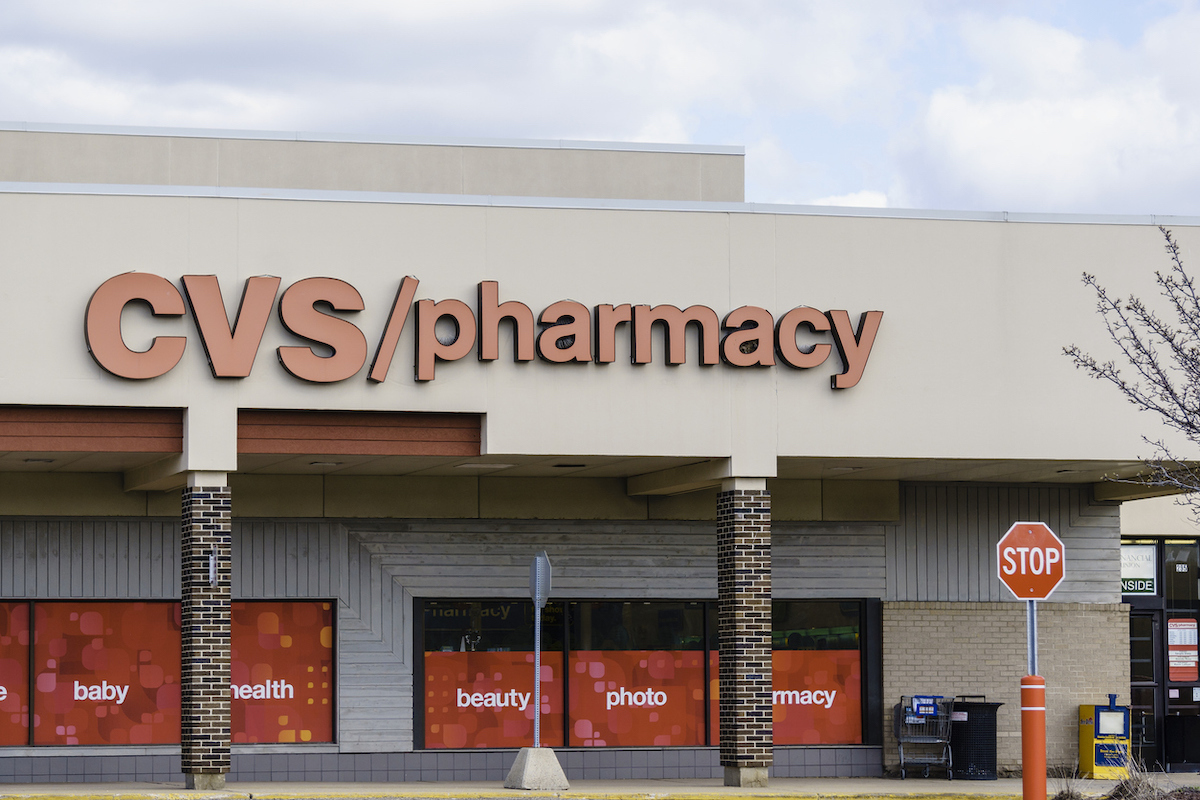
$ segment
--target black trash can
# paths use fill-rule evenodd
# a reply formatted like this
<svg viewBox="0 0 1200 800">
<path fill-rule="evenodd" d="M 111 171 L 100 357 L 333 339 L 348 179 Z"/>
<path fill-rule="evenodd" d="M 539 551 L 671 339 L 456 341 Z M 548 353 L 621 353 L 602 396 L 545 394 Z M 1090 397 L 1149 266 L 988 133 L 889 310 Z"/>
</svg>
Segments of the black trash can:
<svg viewBox="0 0 1200 800">
<path fill-rule="evenodd" d="M 1003 703 L 989 703 L 984 696 L 958 696 L 953 703 L 950 741 L 953 764 L 953 777 L 971 780 L 997 780 L 997 710 Z"/>
</svg>

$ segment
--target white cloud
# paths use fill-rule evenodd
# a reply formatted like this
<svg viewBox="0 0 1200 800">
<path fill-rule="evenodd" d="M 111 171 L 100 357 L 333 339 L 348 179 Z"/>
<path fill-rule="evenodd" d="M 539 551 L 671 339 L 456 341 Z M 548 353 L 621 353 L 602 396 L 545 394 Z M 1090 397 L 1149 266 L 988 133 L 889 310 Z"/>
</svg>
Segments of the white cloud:
<svg viewBox="0 0 1200 800">
<path fill-rule="evenodd" d="M 844 207 L 885 208 L 889 206 L 887 193 L 873 190 L 862 190 L 846 194 L 824 197 L 808 201 L 808 205 Z"/>
<path fill-rule="evenodd" d="M 1200 18 L 1190 5 L 1157 20 L 1076 0 L 1047 5 L 1027 0 L 981 5 L 957 0 L 862 0 L 854 3 L 699 0 L 446 0 L 434 3 L 414 0 L 221 0 L 157 2 L 142 0 L 6 0 L 0 39 L 0 120 L 274 129 L 426 136 L 521 137 L 746 144 L 747 198 L 767 202 L 828 201 L 949 208 L 1200 213 L 1200 73 L 1193 65 Z M 1120 15 L 1121 41 L 1097 38 L 1118 23 L 1091 25 L 1102 14 Z"/>
<path fill-rule="evenodd" d="M 797 202 L 797 198 L 790 193 L 812 179 L 808 172 L 796 159 L 793 152 L 786 148 L 776 137 L 767 137 L 746 147 L 745 167 L 747 184 L 756 187 L 754 199 L 761 202 L 784 203 Z"/>
<path fill-rule="evenodd" d="M 1189 37 L 1200 30 L 1200 16 L 1183 11 L 1169 22 L 1155 26 L 1132 48 L 1090 41 L 1030 20 L 988 20 L 973 18 L 964 25 L 962 36 L 982 70 L 974 85 L 944 85 L 931 93 L 913 140 L 903 149 L 905 199 L 923 205 L 1028 210 L 1139 213 L 1196 213 L 1200 208 L 1194 189 L 1200 178 L 1200 97 L 1190 68 L 1184 81 L 1164 71 L 1162 52 L 1184 52 L 1195 47 Z"/>
<path fill-rule="evenodd" d="M 844 4 L 814 3 L 732 5 L 725 3 L 658 3 L 646 4 L 641 12 L 621 15 L 607 24 L 576 31 L 560 50 L 561 75 L 572 80 L 616 82 L 643 100 L 678 108 L 703 103 L 710 109 L 741 110 L 779 108 L 819 110 L 838 115 L 869 107 L 876 113 L 891 93 L 896 77 L 891 58 L 910 45 L 906 35 L 913 26 L 919 4 L 901 5 L 883 2 Z"/>
<path fill-rule="evenodd" d="M 5 119 L 27 121 L 72 122 L 83 120 L 108 124 L 141 124 L 204 126 L 217 117 L 230 127 L 264 127 L 279 116 L 286 101 L 261 92 L 249 93 L 233 86 L 196 80 L 164 85 L 131 77 L 121 80 L 107 79 L 83 67 L 62 53 L 43 49 L 16 47 L 0 47 L 0 97 L 6 110 Z"/>
<path fill-rule="evenodd" d="M 692 140 L 717 133 L 723 143 L 738 143 L 747 124 L 773 126 L 770 115 L 805 113 L 846 119 L 895 107 L 895 55 L 911 45 L 908 34 L 922 19 L 921 5 L 878 1 L 849 4 L 698 1 L 633 3 L 578 0 L 404 2 L 400 0 L 351 0 L 336 4 L 304 0 L 133 2 L 39 2 L 8 0 L 0 47 L 42 51 L 70 70 L 46 63 L 23 78 L 41 97 L 14 84 L 0 90 L 0 118 L 180 123 L 180 115 L 217 128 L 253 124 L 268 127 L 495 136 Z M 188 87 L 189 102 L 170 101 L 182 87 Z M 96 96 L 75 90 L 83 82 L 97 90 Z"/>
</svg>

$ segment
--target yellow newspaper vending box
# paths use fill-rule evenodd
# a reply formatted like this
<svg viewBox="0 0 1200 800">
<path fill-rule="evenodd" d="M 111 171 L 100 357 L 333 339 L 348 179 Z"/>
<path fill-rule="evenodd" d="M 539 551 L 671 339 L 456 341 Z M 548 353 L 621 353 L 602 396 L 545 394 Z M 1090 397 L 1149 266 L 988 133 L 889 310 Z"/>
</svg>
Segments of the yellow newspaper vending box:
<svg viewBox="0 0 1200 800">
<path fill-rule="evenodd" d="M 1116 705 L 1116 694 L 1109 694 L 1109 705 L 1084 705 L 1079 707 L 1079 765 L 1081 776 L 1096 779 L 1123 779 L 1129 777 L 1128 768 L 1130 756 L 1130 708 Z"/>
</svg>

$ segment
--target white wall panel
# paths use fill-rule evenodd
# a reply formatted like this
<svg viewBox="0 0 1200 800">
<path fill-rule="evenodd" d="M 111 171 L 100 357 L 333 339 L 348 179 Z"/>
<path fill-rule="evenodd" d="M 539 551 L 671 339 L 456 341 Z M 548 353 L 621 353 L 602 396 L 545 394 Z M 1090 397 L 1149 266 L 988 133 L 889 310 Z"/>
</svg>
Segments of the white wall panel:
<svg viewBox="0 0 1200 800">
<path fill-rule="evenodd" d="M 732 457 L 770 466 L 775 458 L 831 457 L 1139 462 L 1144 436 L 1158 437 L 1155 422 L 1073 367 L 1061 348 L 1075 342 L 1102 358 L 1113 352 L 1080 274 L 1086 268 L 1120 293 L 1153 294 L 1152 267 L 1163 257 L 1161 236 L 1150 218 L 1112 225 L 1096 220 L 1005 221 L 984 215 L 972 220 L 836 215 L 734 204 L 670 205 L 617 208 L 589 200 L 556 207 L 511 201 L 418 202 L 411 196 L 265 198 L 52 193 L 9 188 L 0 195 L 7 234 L 0 243 L 12 308 L 0 322 L 0 334 L 24 344 L 0 365 L 0 403 L 131 405 L 222 409 L 219 419 L 232 419 L 237 408 L 462 411 L 487 414 L 485 451 L 490 454 Z M 501 300 L 520 300 L 536 314 L 554 302 L 709 305 L 720 317 L 744 302 L 766 308 L 777 317 L 798 305 L 885 314 L 861 384 L 831 392 L 829 376 L 841 370 L 836 354 L 816 369 L 763 368 L 701 367 L 693 350 L 683 366 L 667 367 L 661 351 L 645 366 L 628 363 L 628 330 L 616 334 L 622 355 L 612 364 L 483 362 L 472 356 L 438 364 L 434 381 L 413 382 L 414 325 L 405 325 L 387 381 L 376 385 L 359 375 L 317 387 L 288 375 L 270 355 L 273 347 L 300 343 L 272 316 L 252 375 L 232 383 L 213 379 L 191 320 L 125 313 L 126 336 L 138 347 L 157 334 L 189 337 L 181 363 L 163 377 L 133 382 L 110 376 L 90 359 L 79 335 L 90 296 L 102 281 L 129 270 L 149 271 L 177 284 L 183 274 L 215 274 L 231 307 L 249 275 L 278 274 L 285 287 L 315 274 L 340 278 L 358 288 L 367 307 L 351 315 L 372 348 L 379 340 L 401 277 L 419 277 L 418 298 L 458 298 L 474 307 L 479 281 L 498 280 Z M 1200 244 L 1194 225 L 1175 225 L 1186 259 Z M 569 424 L 545 425 L 545 408 L 558 408 Z M 229 424 L 209 436 L 234 436 Z"/>
</svg>

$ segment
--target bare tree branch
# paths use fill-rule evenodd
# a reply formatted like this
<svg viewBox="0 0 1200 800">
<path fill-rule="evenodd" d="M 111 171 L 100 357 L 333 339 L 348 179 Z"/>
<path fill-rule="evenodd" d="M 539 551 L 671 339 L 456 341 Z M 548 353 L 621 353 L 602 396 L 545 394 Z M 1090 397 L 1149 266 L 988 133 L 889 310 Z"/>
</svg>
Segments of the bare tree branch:
<svg viewBox="0 0 1200 800">
<path fill-rule="evenodd" d="M 1182 433 L 1191 444 L 1200 446 L 1200 296 L 1192 276 L 1187 272 L 1172 232 L 1160 226 L 1170 263 L 1169 269 L 1154 272 L 1156 283 L 1171 312 L 1164 318 L 1136 295 L 1125 299 L 1110 294 L 1094 275 L 1083 273 L 1083 282 L 1095 292 L 1097 309 L 1110 339 L 1120 352 L 1120 361 L 1100 361 L 1073 344 L 1063 350 L 1078 368 L 1095 378 L 1113 384 L 1137 409 L 1157 415 L 1168 427 Z M 1200 471 L 1169 448 L 1163 440 L 1146 440 L 1156 454 L 1146 461 L 1148 473 L 1134 482 L 1173 489 L 1183 493 L 1181 502 L 1189 506 L 1193 517 L 1200 522 Z"/>
</svg>

